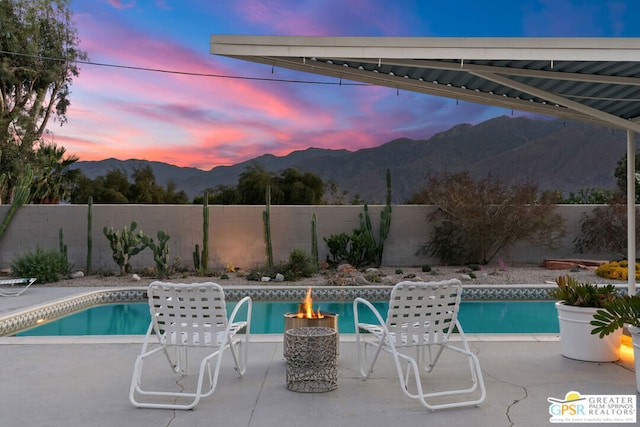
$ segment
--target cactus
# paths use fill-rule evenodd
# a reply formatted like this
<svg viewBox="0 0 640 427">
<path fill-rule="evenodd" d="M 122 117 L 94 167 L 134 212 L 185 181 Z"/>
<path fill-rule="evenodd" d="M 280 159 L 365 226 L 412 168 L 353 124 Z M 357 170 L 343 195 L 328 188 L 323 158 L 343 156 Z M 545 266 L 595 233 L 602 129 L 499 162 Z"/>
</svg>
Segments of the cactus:
<svg viewBox="0 0 640 427">
<path fill-rule="evenodd" d="M 269 185 L 267 185 L 265 199 L 266 197 L 266 208 L 263 212 L 264 237 L 265 243 L 265 248 L 267 261 L 267 265 L 272 268 L 273 264 L 273 254 L 271 237 L 270 220 L 271 189 Z"/>
<path fill-rule="evenodd" d="M 380 214 L 380 225 L 378 241 L 377 244 L 373 231 L 367 203 L 364 204 L 364 214 L 359 214 L 360 218 L 361 228 L 366 231 L 372 245 L 376 264 L 379 266 L 382 264 L 382 260 L 384 248 L 384 243 L 389 234 L 391 222 L 391 215 L 392 211 L 391 202 L 391 178 L 390 171 L 388 168 L 386 173 L 387 189 L 386 206 Z"/>
<path fill-rule="evenodd" d="M 92 211 L 93 197 L 89 195 L 87 209 L 88 207 L 87 216 L 88 223 L 87 230 L 87 249 L 86 270 L 86 275 L 89 275 L 91 271 L 92 257 Z"/>
<path fill-rule="evenodd" d="M 65 262 L 68 262 L 67 250 L 67 246 L 68 245 L 64 244 L 64 239 L 63 228 L 59 228 L 59 248 L 60 254 L 62 254 L 64 258 Z"/>
<path fill-rule="evenodd" d="M 384 248 L 384 243 L 388 236 L 390 230 L 392 209 L 391 204 L 391 176 L 390 171 L 388 168 L 386 172 L 387 194 L 386 201 L 386 205 L 380 215 L 380 230 L 378 248 L 378 265 L 381 265 Z"/>
<path fill-rule="evenodd" d="M 208 247 L 209 225 L 209 217 L 208 196 L 208 192 L 204 192 L 203 215 L 203 248 L 201 253 L 198 243 L 195 246 L 195 250 L 193 253 L 193 258 L 194 268 L 197 272 L 204 273 L 208 268 Z"/>
<path fill-rule="evenodd" d="M 209 215 L 208 196 L 208 192 L 205 192 L 204 196 L 203 211 L 203 244 L 201 256 L 201 265 L 203 270 L 206 271 L 208 270 L 208 251 L 209 247 L 208 243 L 209 239 Z"/>
<path fill-rule="evenodd" d="M 194 268 L 196 272 L 200 272 L 201 270 L 200 252 L 199 248 L 199 244 L 195 244 L 195 249 L 192 255 L 193 256 L 193 260 Z"/>
<path fill-rule="evenodd" d="M 129 262 L 131 258 L 143 250 L 146 246 L 142 242 L 143 232 L 133 233 L 137 226 L 136 222 L 133 220 L 129 229 L 125 225 L 121 231 L 114 231 L 113 227 L 108 230 L 106 226 L 102 229 L 104 234 L 110 242 L 113 258 L 120 268 L 120 275 L 125 275 L 131 271 L 131 266 Z"/>
<path fill-rule="evenodd" d="M 170 274 L 169 257 L 169 246 L 168 242 L 170 238 L 168 234 L 161 230 L 157 232 L 158 243 L 156 246 L 154 239 L 148 236 L 142 236 L 141 240 L 144 245 L 152 250 L 158 273 L 158 277 L 162 279 L 166 277 Z"/>
<path fill-rule="evenodd" d="M 312 214 L 311 227 L 311 254 L 312 262 L 313 266 L 316 271 L 319 269 L 319 261 L 317 237 L 317 216 L 315 212 Z"/>
<path fill-rule="evenodd" d="M 30 197 L 30 188 L 33 177 L 33 172 L 30 166 L 27 164 L 24 174 L 19 177 L 17 181 L 13 200 L 11 206 L 7 212 L 0 226 L 0 239 L 2 238 L 10 222 L 17 211 L 23 204 L 28 202 Z"/>
</svg>

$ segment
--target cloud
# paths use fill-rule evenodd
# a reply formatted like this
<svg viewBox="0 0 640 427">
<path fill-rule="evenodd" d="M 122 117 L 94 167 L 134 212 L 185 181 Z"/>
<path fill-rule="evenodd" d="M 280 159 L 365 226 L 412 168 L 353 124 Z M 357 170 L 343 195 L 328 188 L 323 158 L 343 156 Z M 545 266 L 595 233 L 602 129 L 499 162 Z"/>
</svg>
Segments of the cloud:
<svg viewBox="0 0 640 427">
<path fill-rule="evenodd" d="M 113 7 L 117 9 L 127 9 L 135 7 L 136 4 L 135 0 L 130 0 L 129 2 L 125 2 L 121 0 L 107 0 L 107 3 L 111 5 Z"/>
<path fill-rule="evenodd" d="M 81 65 L 81 75 L 74 80 L 67 124 L 61 128 L 51 127 L 68 152 L 80 156 L 81 160 L 141 158 L 207 169 L 223 164 L 235 164 L 267 153 L 281 155 L 310 147 L 357 150 L 404 137 L 422 140 L 462 122 L 474 124 L 512 111 L 381 87 L 278 82 L 273 79 L 339 83 L 336 79 L 286 70 L 209 54 L 208 35 L 212 32 L 252 34 L 375 36 L 490 35 L 563 36 L 626 34 L 636 28 L 629 23 L 638 6 L 622 0 L 602 2 L 559 0 L 533 0 L 493 2 L 490 6 L 469 0 L 458 2 L 455 15 L 450 8 L 434 8 L 424 2 L 392 2 L 376 0 L 236 0 L 230 3 L 193 0 L 188 2 L 111 0 L 96 2 L 74 2 L 81 45 L 93 62 L 123 66 Z"/>
</svg>

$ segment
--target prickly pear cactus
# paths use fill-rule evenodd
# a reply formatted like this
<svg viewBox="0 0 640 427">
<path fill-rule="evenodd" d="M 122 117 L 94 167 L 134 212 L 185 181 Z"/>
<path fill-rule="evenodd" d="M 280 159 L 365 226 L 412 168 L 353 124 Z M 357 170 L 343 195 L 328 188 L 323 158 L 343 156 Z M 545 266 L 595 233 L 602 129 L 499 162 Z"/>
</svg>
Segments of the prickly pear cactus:
<svg viewBox="0 0 640 427">
<path fill-rule="evenodd" d="M 161 230 L 157 234 L 158 242 L 157 246 L 154 239 L 148 236 L 143 236 L 142 241 L 144 245 L 152 250 L 158 273 L 158 277 L 162 279 L 166 277 L 170 274 L 169 257 L 169 246 L 168 242 L 170 238 L 168 234 Z"/>
<path fill-rule="evenodd" d="M 142 251 L 147 246 L 141 241 L 144 235 L 142 231 L 134 232 L 137 226 L 137 222 L 133 221 L 128 229 L 125 225 L 122 230 L 116 230 L 112 227 L 109 229 L 105 226 L 102 231 L 109 241 L 112 251 L 112 256 L 114 260 L 120 268 L 120 275 L 128 274 L 131 270 L 130 259 Z"/>
</svg>

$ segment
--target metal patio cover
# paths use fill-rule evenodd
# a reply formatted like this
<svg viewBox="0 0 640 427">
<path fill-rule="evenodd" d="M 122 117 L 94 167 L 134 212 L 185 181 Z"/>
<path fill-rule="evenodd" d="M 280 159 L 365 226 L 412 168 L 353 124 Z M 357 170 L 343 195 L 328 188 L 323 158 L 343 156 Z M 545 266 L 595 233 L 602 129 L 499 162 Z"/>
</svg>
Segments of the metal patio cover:
<svg viewBox="0 0 640 427">
<path fill-rule="evenodd" d="M 640 38 L 498 38 L 344 37 L 220 35 L 212 35 L 210 39 L 210 53 L 279 67 L 333 77 L 340 80 L 365 83 L 550 116 L 583 121 L 627 130 L 628 172 L 628 214 L 634 213 L 635 189 L 634 148 L 635 132 L 640 132 Z M 635 215 L 629 215 L 628 254 L 630 259 L 635 259 Z M 635 279 L 630 273 L 629 292 L 635 294 Z M 634 267 L 630 262 L 629 271 Z"/>
<path fill-rule="evenodd" d="M 385 37 L 325 37 L 212 35 L 210 53 L 290 69 L 381 86 L 558 117 L 592 122 L 640 132 L 640 38 L 429 38 Z"/>
</svg>

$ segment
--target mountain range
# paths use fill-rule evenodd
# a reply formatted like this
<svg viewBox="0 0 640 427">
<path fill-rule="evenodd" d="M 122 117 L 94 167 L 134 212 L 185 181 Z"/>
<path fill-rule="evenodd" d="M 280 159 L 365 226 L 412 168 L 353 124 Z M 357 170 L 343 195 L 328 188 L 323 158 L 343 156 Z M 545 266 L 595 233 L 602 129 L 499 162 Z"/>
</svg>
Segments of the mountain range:
<svg viewBox="0 0 640 427">
<path fill-rule="evenodd" d="M 559 190 L 566 194 L 588 188 L 614 189 L 616 185 L 613 171 L 626 151 L 626 132 L 585 123 L 552 119 L 501 116 L 475 125 L 460 124 L 424 140 L 400 138 L 375 147 L 355 151 L 312 148 L 293 152 L 285 156 L 266 154 L 232 166 L 219 166 L 207 171 L 152 161 L 132 159 L 127 160 L 109 159 L 98 161 L 78 161 L 75 166 L 91 179 L 118 168 L 129 176 L 137 168 L 150 166 L 158 184 L 165 186 L 170 181 L 174 182 L 177 190 L 184 190 L 190 198 L 218 185 L 236 185 L 240 174 L 252 163 L 257 163 L 266 169 L 277 173 L 287 168 L 294 168 L 320 176 L 326 184 L 332 181 L 336 183 L 340 192 L 347 191 L 346 201 L 357 195 L 368 203 L 383 203 L 386 196 L 386 168 L 391 169 L 392 199 L 394 204 L 404 203 L 412 194 L 425 186 L 429 176 L 468 170 L 473 177 L 480 178 L 491 176 L 507 184 L 522 183 L 537 184 L 539 190 Z"/>
</svg>

